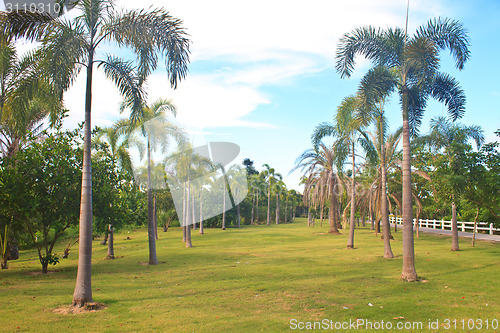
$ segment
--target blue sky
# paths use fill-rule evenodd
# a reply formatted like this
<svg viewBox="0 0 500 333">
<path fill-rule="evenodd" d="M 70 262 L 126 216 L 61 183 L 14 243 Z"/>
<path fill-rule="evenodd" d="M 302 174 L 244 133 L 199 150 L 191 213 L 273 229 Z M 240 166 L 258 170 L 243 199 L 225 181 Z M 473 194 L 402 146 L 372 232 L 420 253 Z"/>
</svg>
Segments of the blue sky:
<svg viewBox="0 0 500 333">
<path fill-rule="evenodd" d="M 284 175 L 288 187 L 298 189 L 299 172 L 288 175 L 297 157 L 310 146 L 310 136 L 315 126 L 323 121 L 331 121 L 337 106 L 344 97 L 355 92 L 360 79 L 371 64 L 359 58 L 355 72 L 351 79 L 341 79 L 334 69 L 335 50 L 340 36 L 358 26 L 369 25 L 380 27 L 404 27 L 407 0 L 296 1 L 292 0 L 219 1 L 161 0 L 130 1 L 118 0 L 116 6 L 128 9 L 163 7 L 182 20 L 192 39 L 190 73 L 175 92 L 169 88 L 165 72 L 161 66 L 148 80 L 149 99 L 172 98 L 178 109 L 177 122 L 187 128 L 195 144 L 204 144 L 208 141 L 230 141 L 242 147 L 238 162 L 246 157 L 253 159 L 258 170 L 266 162 Z M 442 69 L 460 81 L 467 95 L 467 112 L 460 122 L 482 126 L 488 140 L 494 140 L 494 131 L 500 127 L 500 68 L 498 64 L 500 23 L 500 0 L 410 0 L 409 31 L 413 31 L 429 19 L 440 16 L 460 20 L 469 31 L 471 42 L 471 58 L 462 72 L 454 68 L 449 55 L 442 53 Z M 94 83 L 93 108 L 93 125 L 106 126 L 127 115 L 118 113 L 119 96 L 116 90 L 98 71 Z M 81 76 L 65 97 L 66 104 L 71 111 L 65 126 L 74 127 L 76 123 L 83 121 L 84 81 Z M 387 108 L 391 129 L 402 125 L 397 96 L 393 97 Z M 429 119 L 447 113 L 439 103 L 430 103 L 420 132 L 427 132 Z M 106 52 L 122 54 L 118 49 L 108 46 Z"/>
</svg>

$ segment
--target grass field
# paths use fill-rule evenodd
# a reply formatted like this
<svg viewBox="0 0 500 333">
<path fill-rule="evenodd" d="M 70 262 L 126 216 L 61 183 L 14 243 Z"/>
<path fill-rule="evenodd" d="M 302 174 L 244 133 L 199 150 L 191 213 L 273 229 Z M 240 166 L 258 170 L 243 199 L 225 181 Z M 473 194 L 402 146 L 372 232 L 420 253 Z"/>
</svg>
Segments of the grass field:
<svg viewBox="0 0 500 333">
<path fill-rule="evenodd" d="M 35 251 L 23 251 L 19 260 L 9 262 L 11 269 L 0 271 L 0 332 L 63 332 L 73 331 L 88 332 L 284 332 L 316 320 L 334 327 L 332 331 L 354 331 L 345 324 L 343 330 L 339 325 L 363 319 L 373 323 L 359 326 L 357 331 L 388 331 L 375 328 L 384 320 L 384 328 L 393 325 L 393 331 L 411 332 L 444 331 L 451 332 L 500 331 L 493 328 L 500 318 L 500 286 L 498 278 L 500 273 L 500 245 L 480 241 L 475 248 L 470 247 L 470 241 L 461 239 L 461 252 L 450 252 L 451 238 L 425 235 L 415 240 L 416 268 L 422 280 L 416 283 L 404 283 L 399 278 L 402 266 L 401 232 L 396 233 L 392 243 L 395 260 L 382 259 L 383 243 L 367 228 L 356 229 L 355 250 L 346 250 L 347 232 L 340 235 L 328 235 L 326 224 L 308 228 L 302 219 L 293 224 L 265 226 L 246 226 L 240 229 L 206 229 L 206 235 L 193 234 L 193 248 L 183 248 L 181 229 L 171 229 L 166 233 L 160 232 L 157 246 L 160 265 L 147 266 L 147 235 L 145 229 L 117 234 L 115 240 L 115 260 L 104 260 L 107 249 L 96 240 L 93 245 L 93 298 L 108 307 L 95 313 L 73 314 L 54 313 L 54 309 L 70 304 L 76 276 L 77 256 L 75 245 L 69 259 L 64 259 L 46 275 L 39 275 L 40 267 Z M 428 329 L 429 319 L 434 324 L 439 319 L 438 330 Z M 422 322 L 422 328 L 408 329 L 414 322 Z M 55 251 L 60 254 L 67 243 L 63 241 Z M 407 329 L 396 330 L 398 323 Z M 480 319 L 483 329 L 478 331 Z M 475 320 L 472 327 L 469 319 Z"/>
</svg>

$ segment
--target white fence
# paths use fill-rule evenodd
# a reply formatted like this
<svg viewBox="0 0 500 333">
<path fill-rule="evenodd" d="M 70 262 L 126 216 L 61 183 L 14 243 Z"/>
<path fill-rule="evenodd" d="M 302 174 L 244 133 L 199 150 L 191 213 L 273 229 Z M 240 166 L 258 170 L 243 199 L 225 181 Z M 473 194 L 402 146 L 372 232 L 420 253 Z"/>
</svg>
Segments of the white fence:
<svg viewBox="0 0 500 333">
<path fill-rule="evenodd" d="M 423 219 L 419 219 L 419 227 L 446 230 L 451 230 L 451 221 L 435 220 Z M 496 232 L 500 232 L 500 229 L 493 228 L 493 223 L 481 222 L 477 222 L 477 231 L 486 231 L 492 235 Z M 467 222 L 457 221 L 458 230 L 464 232 L 472 232 L 474 228 L 474 222 Z M 395 222 L 399 225 L 402 225 L 402 217 L 397 217 Z M 395 217 L 392 215 L 389 217 L 390 223 L 394 223 Z M 414 226 L 416 222 L 416 219 L 414 219 Z"/>
</svg>

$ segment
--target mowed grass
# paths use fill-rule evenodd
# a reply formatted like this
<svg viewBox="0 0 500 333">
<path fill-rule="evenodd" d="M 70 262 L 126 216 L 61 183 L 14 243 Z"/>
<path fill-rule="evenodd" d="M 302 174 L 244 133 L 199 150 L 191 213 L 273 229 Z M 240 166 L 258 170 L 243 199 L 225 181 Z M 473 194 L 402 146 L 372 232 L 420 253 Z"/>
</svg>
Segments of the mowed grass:
<svg viewBox="0 0 500 333">
<path fill-rule="evenodd" d="M 356 229 L 355 250 L 346 250 L 347 230 L 340 235 L 327 235 L 328 225 L 308 227 L 303 219 L 298 219 L 295 224 L 247 226 L 237 229 L 206 229 L 205 236 L 193 231 L 193 248 L 183 248 L 181 229 L 171 229 L 166 233 L 160 232 L 157 247 L 160 265 L 147 266 L 147 234 L 145 229 L 117 234 L 115 240 L 115 260 L 105 260 L 106 248 L 96 240 L 93 245 L 92 287 L 94 300 L 108 307 L 98 312 L 79 314 L 57 314 L 53 310 L 71 303 L 77 268 L 77 246 L 74 246 L 69 259 L 64 259 L 46 275 L 39 275 L 40 266 L 35 251 L 23 251 L 19 260 L 9 262 L 11 269 L 0 271 L 0 331 L 61 332 L 75 331 L 86 332 L 290 332 L 290 320 L 295 319 L 299 322 L 331 320 L 335 323 L 359 319 L 375 322 L 423 322 L 423 328 L 403 331 L 436 331 L 427 329 L 428 321 L 457 319 L 457 329 L 446 330 L 461 332 L 461 319 L 488 320 L 500 319 L 500 287 L 498 278 L 500 271 L 500 245 L 481 241 L 475 248 L 470 247 L 470 241 L 461 239 L 461 252 L 450 252 L 450 238 L 422 234 L 415 242 L 417 272 L 424 281 L 409 283 L 401 282 L 402 254 L 401 230 L 396 233 L 392 246 L 396 258 L 392 260 L 383 259 L 383 242 L 368 228 Z M 55 250 L 61 254 L 68 241 L 63 241 Z"/>
</svg>

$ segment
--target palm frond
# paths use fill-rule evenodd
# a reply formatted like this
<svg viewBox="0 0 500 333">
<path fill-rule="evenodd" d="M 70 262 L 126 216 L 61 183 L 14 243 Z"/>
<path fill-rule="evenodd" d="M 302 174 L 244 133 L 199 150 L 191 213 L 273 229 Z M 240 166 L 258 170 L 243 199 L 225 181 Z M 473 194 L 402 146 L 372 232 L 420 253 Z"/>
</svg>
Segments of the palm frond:
<svg viewBox="0 0 500 333">
<path fill-rule="evenodd" d="M 150 11 L 143 10 L 127 12 L 123 14 L 112 16 L 110 20 L 104 25 L 103 30 L 105 38 L 114 40 L 120 44 L 132 47 L 137 55 L 140 64 L 138 70 L 141 78 L 146 77 L 156 68 L 157 64 L 156 53 L 162 53 L 165 57 L 166 67 L 172 88 L 177 88 L 177 83 L 187 75 L 188 70 L 187 66 L 189 62 L 189 46 L 190 42 L 186 33 L 182 25 L 182 21 L 174 18 L 167 12 L 163 9 L 155 9 Z"/>
<path fill-rule="evenodd" d="M 361 55 L 371 60 L 377 60 L 383 57 L 386 53 L 381 47 L 380 38 L 381 40 L 381 30 L 370 26 L 366 27 L 358 28 L 349 33 L 344 34 L 341 38 L 338 45 L 336 55 L 336 69 L 343 79 L 345 77 L 350 77 L 354 69 L 355 63 L 354 59 L 356 55 Z"/>
<path fill-rule="evenodd" d="M 314 147 L 315 147 L 319 146 L 322 139 L 328 136 L 335 136 L 337 133 L 335 127 L 330 124 L 326 122 L 323 122 L 316 126 L 313 133 L 311 137 L 311 141 Z"/>
<path fill-rule="evenodd" d="M 423 37 L 432 40 L 435 45 L 440 49 L 444 49 L 448 48 L 455 60 L 457 69 L 463 69 L 464 65 L 470 56 L 470 52 L 468 48 L 470 44 L 467 31 L 459 21 L 453 20 L 446 18 L 430 19 L 427 24 L 419 28 L 416 33 L 416 37 Z"/>
<path fill-rule="evenodd" d="M 124 97 L 125 103 L 131 110 L 131 115 L 130 117 L 132 122 L 136 121 L 140 118 L 143 111 L 143 101 L 145 97 L 145 93 L 135 72 L 135 69 L 131 62 L 123 61 L 122 59 L 109 55 L 105 61 L 99 63 L 98 67 L 102 66 L 106 76 L 113 81 L 119 90 L 121 95 Z"/>
<path fill-rule="evenodd" d="M 465 94 L 463 90 L 460 86 L 457 80 L 456 80 L 447 74 L 438 73 L 435 78 L 433 84 L 430 89 L 430 95 L 439 101 L 444 103 L 448 108 L 448 112 L 453 121 L 457 119 L 462 117 L 465 112 L 465 108 L 466 98 Z"/>
</svg>

